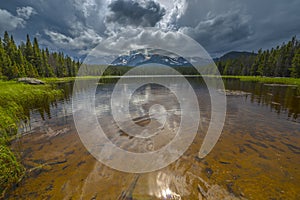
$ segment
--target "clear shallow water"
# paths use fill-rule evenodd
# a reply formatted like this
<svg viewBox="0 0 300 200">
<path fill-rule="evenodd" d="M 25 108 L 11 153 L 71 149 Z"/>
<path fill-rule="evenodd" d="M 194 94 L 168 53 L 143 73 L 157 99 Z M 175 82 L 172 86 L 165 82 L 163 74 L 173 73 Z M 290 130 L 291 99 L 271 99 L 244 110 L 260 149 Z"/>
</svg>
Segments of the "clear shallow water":
<svg viewBox="0 0 300 200">
<path fill-rule="evenodd" d="M 18 140 L 14 142 L 13 147 L 21 156 L 24 164 L 30 171 L 25 179 L 8 195 L 7 199 L 167 199 L 225 199 L 300 199 L 300 123 L 299 119 L 300 107 L 299 89 L 295 87 L 271 86 L 258 83 L 245 82 L 229 79 L 225 81 L 226 89 L 243 91 L 249 93 L 244 95 L 232 95 L 227 97 L 227 116 L 223 132 L 219 141 L 211 153 L 202 160 L 198 159 L 197 155 L 209 122 L 210 114 L 210 103 L 206 88 L 201 79 L 189 79 L 197 95 L 201 112 L 201 122 L 198 134 L 193 143 L 184 155 L 174 163 L 161 170 L 145 174 L 134 174 L 124 173 L 111 169 L 100 163 L 92 157 L 82 144 L 77 134 L 72 117 L 71 100 L 72 84 L 63 84 L 59 86 L 65 89 L 65 99 L 57 103 L 53 106 L 45 105 L 47 109 L 37 109 L 31 113 L 31 130 Z M 180 110 L 179 104 L 169 91 L 157 85 L 148 85 L 136 92 L 133 97 L 131 111 L 134 118 L 141 117 L 137 123 L 142 126 L 148 124 L 147 111 L 150 103 L 143 105 L 145 98 L 151 96 L 153 104 L 157 99 L 175 113 Z M 133 141 L 128 134 L 122 132 L 111 122 L 109 98 L 116 80 L 108 79 L 98 86 L 97 93 L 96 110 L 100 124 L 106 125 L 108 137 L 115 143 L 126 148 L 124 143 Z M 141 143 L 134 148 L 130 145 L 127 150 L 141 151 Z M 183 85 L 180 82 L 172 86 L 179 88 Z M 175 118 L 172 129 L 177 127 Z M 83 94 L 89 88 L 83 88 Z M 42 168 L 35 168 L 42 165 Z"/>
</svg>

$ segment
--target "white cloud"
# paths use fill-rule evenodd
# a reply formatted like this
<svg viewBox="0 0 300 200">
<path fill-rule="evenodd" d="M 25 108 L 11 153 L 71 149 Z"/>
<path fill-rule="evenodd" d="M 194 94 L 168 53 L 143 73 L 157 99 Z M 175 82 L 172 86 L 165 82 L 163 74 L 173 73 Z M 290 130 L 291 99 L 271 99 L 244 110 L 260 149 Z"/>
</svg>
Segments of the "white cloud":
<svg viewBox="0 0 300 200">
<path fill-rule="evenodd" d="M 52 42 L 58 47 L 63 49 L 76 50 L 80 50 L 89 48 L 98 44 L 102 39 L 93 29 L 85 27 L 80 23 L 75 23 L 71 29 L 70 31 L 71 35 L 69 36 L 66 35 L 58 32 L 49 30 L 45 30 L 45 34 L 49 36 L 51 41 Z"/>
<path fill-rule="evenodd" d="M 15 30 L 15 29 L 24 27 L 25 23 L 26 24 L 25 20 L 19 17 L 12 15 L 11 13 L 4 9 L 0 9 L 0 30 L 1 32 L 6 31 L 10 31 Z"/>
<path fill-rule="evenodd" d="M 273 0 L 265 1 L 255 0 L 251 1 L 229 0 L 225 1 L 221 0 L 152 0 L 166 9 L 165 14 L 159 21 L 158 19 L 155 27 L 162 29 L 164 31 L 172 30 L 187 34 L 192 37 L 206 47 L 209 52 L 220 54 L 233 50 L 245 50 L 249 51 L 256 50 L 260 48 L 270 48 L 280 44 L 295 35 L 299 37 L 300 29 L 299 0 L 290 0 L 288 3 L 281 0 Z M 113 21 L 109 23 L 105 22 L 106 16 L 110 14 L 111 10 L 108 5 L 118 0 L 65 0 L 63 3 L 58 0 L 44 1 L 46 0 L 23 0 L 21 1 L 2 1 L 0 12 L 0 31 L 7 30 L 12 31 L 15 37 L 16 41 L 23 39 L 26 34 L 34 35 L 39 31 L 41 34 L 39 39 L 47 46 L 54 49 L 58 48 L 67 52 L 77 54 L 78 52 L 77 48 L 84 47 L 84 50 L 90 49 L 96 45 L 101 39 L 118 35 L 125 27 L 130 31 L 135 31 L 133 27 L 124 25 Z M 139 2 L 144 8 L 146 0 L 132 0 Z M 32 16 L 38 12 L 39 16 Z"/>
<path fill-rule="evenodd" d="M 27 20 L 28 19 L 33 15 L 38 13 L 34 10 L 35 9 L 29 6 L 25 6 L 27 7 L 18 7 L 16 11 L 18 16 L 22 18 Z"/>
<path fill-rule="evenodd" d="M 177 29 L 176 25 L 178 20 L 183 16 L 186 11 L 188 7 L 188 2 L 185 0 L 175 0 L 171 1 L 162 1 L 162 3 L 166 5 L 168 7 L 167 12 L 162 21 L 160 21 L 158 26 L 164 29 L 170 29 L 172 30 Z"/>
<path fill-rule="evenodd" d="M 75 1 L 75 4 L 74 4 L 77 9 L 78 10 L 82 12 L 83 12 L 84 17 L 86 18 L 90 16 L 93 12 L 97 10 L 98 6 L 98 5 L 95 0 L 79 0 Z"/>
<path fill-rule="evenodd" d="M 106 56 L 115 55 L 115 56 L 125 54 L 132 50 L 149 48 L 154 49 L 161 49 L 167 51 L 172 52 L 185 57 L 199 57 L 207 59 L 209 58 L 208 53 L 207 55 L 203 48 L 200 52 L 201 46 L 190 38 L 178 32 L 172 31 L 167 31 L 165 32 L 157 28 L 148 28 L 140 27 L 138 28 L 128 27 L 123 29 L 111 36 L 102 40 L 99 44 L 92 52 L 95 58 L 101 58 Z M 87 50 L 80 53 L 87 54 L 91 53 L 91 51 Z"/>
</svg>

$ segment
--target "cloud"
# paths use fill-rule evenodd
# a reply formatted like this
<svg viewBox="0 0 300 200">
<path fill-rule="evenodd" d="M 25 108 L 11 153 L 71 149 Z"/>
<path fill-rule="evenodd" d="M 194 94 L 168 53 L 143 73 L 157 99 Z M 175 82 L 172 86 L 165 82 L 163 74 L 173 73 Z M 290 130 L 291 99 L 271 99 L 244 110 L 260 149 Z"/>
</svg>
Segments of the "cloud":
<svg viewBox="0 0 300 200">
<path fill-rule="evenodd" d="M 99 13 L 101 13 L 103 12 L 103 8 L 102 6 L 103 2 L 102 1 L 92 0 L 75 0 L 74 3 L 74 5 L 77 10 L 78 11 L 83 13 L 84 18 L 95 17 L 94 15 L 99 12 L 100 8 L 102 12 Z"/>
<path fill-rule="evenodd" d="M 102 39 L 102 37 L 97 34 L 93 29 L 85 27 L 85 26 L 80 23 L 75 23 L 72 28 L 72 30 L 70 36 L 66 35 L 62 33 L 46 29 L 44 32 L 49 37 L 51 41 L 56 47 L 61 49 L 76 50 L 81 50 L 90 48 L 98 44 Z"/>
<path fill-rule="evenodd" d="M 209 59 L 209 57 L 201 46 L 196 42 L 189 37 L 176 31 L 163 31 L 156 27 L 152 28 L 136 27 L 130 27 L 124 28 L 121 31 L 114 35 L 103 39 L 92 52 L 88 50 L 80 52 L 83 54 L 87 54 L 92 53 L 96 59 L 100 62 L 103 57 L 112 56 L 116 56 L 125 54 L 132 50 L 149 48 L 154 49 L 159 49 L 164 50 L 175 53 L 182 56 L 195 57 L 200 57 L 204 59 Z"/>
<path fill-rule="evenodd" d="M 265 49 L 269 49 L 278 45 L 280 45 L 284 42 L 286 42 L 292 38 L 292 36 L 298 35 L 298 40 L 300 37 L 300 17 L 299 13 L 300 1 L 298 0 L 290 0 L 289 2 L 276 0 L 271 4 L 267 2 L 262 2 L 259 4 L 256 2 L 248 2 L 247 7 L 247 11 L 250 16 L 252 16 L 252 19 L 250 23 L 255 31 L 253 35 L 240 46 L 240 49 L 251 50 L 256 51 L 261 48 Z"/>
<path fill-rule="evenodd" d="M 42 0 L 23 0 L 21 1 L 3 1 L 0 6 L 0 31 L 8 30 L 13 35 L 16 42 L 24 41 L 26 34 L 38 37 L 41 45 L 50 49 L 63 51 L 76 56 L 81 50 L 85 51 L 94 47 L 96 43 L 119 34 L 124 29 L 132 31 L 138 27 L 140 31 L 147 26 L 154 26 L 165 32 L 172 30 L 189 35 L 201 44 L 211 53 L 219 55 L 234 50 L 256 51 L 260 48 L 270 48 L 289 40 L 294 35 L 300 35 L 300 17 L 299 13 L 300 1 L 296 0 L 285 1 L 279 0 L 268 0 L 264 1 L 256 0 L 249 1 L 229 0 L 225 1 L 221 0 L 106 0 L 67 0 L 63 1 L 57 0 L 46 1 Z"/>
<path fill-rule="evenodd" d="M 239 10 L 235 11 L 230 11 L 224 14 L 214 16 L 208 15 L 208 18 L 200 21 L 195 27 L 180 27 L 179 31 L 192 37 L 209 50 L 212 51 L 217 48 L 222 51 L 227 49 L 240 42 L 240 41 L 244 41 L 248 38 L 254 33 L 250 24 L 250 17 L 246 15 L 241 14 Z"/>
<path fill-rule="evenodd" d="M 25 20 L 19 17 L 12 15 L 11 13 L 4 9 L 0 9 L 0 30 L 1 32 L 6 31 L 11 31 L 16 29 L 17 28 L 24 27 L 25 23 L 26 24 Z"/>
<path fill-rule="evenodd" d="M 168 4 L 168 7 L 166 14 L 163 19 L 159 22 L 159 27 L 163 28 L 164 29 L 176 30 L 178 28 L 177 23 L 177 22 L 185 13 L 188 7 L 188 2 L 185 0 L 174 0 L 169 4 L 166 2 L 164 3 Z"/>
<path fill-rule="evenodd" d="M 28 19 L 32 16 L 31 15 L 37 14 L 37 13 L 32 7 L 28 6 L 24 7 L 18 7 L 16 11 L 18 16 L 24 19 Z"/>
<path fill-rule="evenodd" d="M 32 14 L 33 15 L 37 13 L 36 12 L 32 7 L 28 6 L 26 7 L 19 7 L 16 9 L 17 15 L 18 16 L 14 16 L 12 13 L 5 9 L 0 9 L 0 32 L 8 31 L 12 31 L 18 28 L 24 28 L 26 24 L 26 21 L 24 20 L 28 20 Z"/>
<path fill-rule="evenodd" d="M 106 17 L 106 22 L 109 23 L 117 23 L 123 25 L 128 25 L 148 27 L 153 27 L 162 19 L 165 14 L 166 10 L 158 3 L 152 0 L 143 1 L 129 0 L 117 0 L 112 2 L 108 6 L 110 12 Z"/>
<path fill-rule="evenodd" d="M 105 30 L 103 7 L 107 7 L 107 5 L 104 1 L 94 0 L 66 0 L 62 2 L 58 0 L 46 1 L 38 0 L 36 1 L 24 0 L 20 2 L 11 1 L 0 5 L 10 12 L 15 14 L 18 18 L 22 19 L 21 14 L 24 22 L 24 26 L 26 22 L 26 28 L 20 29 L 16 29 L 11 32 L 18 43 L 22 40 L 26 39 L 26 34 L 30 34 L 31 38 L 37 37 L 42 48 L 48 47 L 50 50 L 59 51 L 63 51 L 69 55 L 78 56 L 78 49 L 83 50 L 88 48 L 92 48 L 101 40 Z M 28 16 L 29 20 L 24 20 L 26 16 Z"/>
</svg>

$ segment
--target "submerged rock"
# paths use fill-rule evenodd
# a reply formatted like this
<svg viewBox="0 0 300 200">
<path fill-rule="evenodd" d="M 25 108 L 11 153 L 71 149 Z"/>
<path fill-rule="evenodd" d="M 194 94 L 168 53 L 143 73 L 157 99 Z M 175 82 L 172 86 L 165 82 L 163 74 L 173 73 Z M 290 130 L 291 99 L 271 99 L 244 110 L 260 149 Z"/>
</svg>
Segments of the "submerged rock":
<svg viewBox="0 0 300 200">
<path fill-rule="evenodd" d="M 264 84 L 265 86 L 276 87 L 297 87 L 297 85 L 285 84 Z"/>
<path fill-rule="evenodd" d="M 275 103 L 274 101 L 270 103 L 273 105 L 282 105 L 280 103 L 276 102 Z"/>
<path fill-rule="evenodd" d="M 20 78 L 19 77 L 18 82 L 27 83 L 25 84 L 40 85 L 44 84 L 46 83 L 38 79 L 32 78 Z"/>
<path fill-rule="evenodd" d="M 228 162 L 230 161 L 221 160 L 218 162 L 221 164 L 227 165 L 232 163 Z"/>
<path fill-rule="evenodd" d="M 227 96 L 246 96 L 252 94 L 247 92 L 242 91 L 234 90 L 218 90 L 218 92 Z"/>
<path fill-rule="evenodd" d="M 213 173 L 213 170 L 212 169 L 207 167 L 208 168 L 205 168 L 206 175 L 209 179 L 212 175 Z"/>
</svg>

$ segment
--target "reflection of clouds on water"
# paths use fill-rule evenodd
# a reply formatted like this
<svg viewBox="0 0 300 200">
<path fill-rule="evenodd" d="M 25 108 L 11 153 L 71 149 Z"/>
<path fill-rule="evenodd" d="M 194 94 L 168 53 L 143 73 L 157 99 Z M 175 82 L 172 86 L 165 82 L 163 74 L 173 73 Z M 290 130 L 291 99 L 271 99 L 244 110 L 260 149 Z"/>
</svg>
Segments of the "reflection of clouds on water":
<svg viewBox="0 0 300 200">
<path fill-rule="evenodd" d="M 200 114 L 199 113 L 197 97 L 188 81 L 183 77 L 175 77 L 163 78 L 159 77 L 135 78 L 127 78 L 121 77 L 116 84 L 102 85 L 98 85 L 97 90 L 90 89 L 83 91 L 84 96 L 79 93 L 75 94 L 75 98 L 79 97 L 79 99 L 73 99 L 74 115 L 75 125 L 83 143 L 88 146 L 91 154 L 109 166 L 122 171 L 131 172 L 148 172 L 165 166 L 179 158 L 186 150 L 193 140 L 197 132 Z M 87 83 L 92 87 L 95 83 Z M 92 107 L 96 106 L 96 110 Z"/>
<path fill-rule="evenodd" d="M 120 129 L 130 135 L 134 136 L 149 137 L 152 135 L 157 134 L 157 131 L 166 126 L 170 128 L 171 126 L 173 131 L 176 131 L 176 127 L 178 127 L 180 123 L 180 120 L 174 123 L 175 118 L 180 118 L 180 115 L 175 116 L 174 109 L 178 110 L 180 108 L 176 96 L 172 92 L 163 86 L 159 85 L 150 84 L 146 84 L 139 87 L 139 83 L 130 82 L 130 84 L 124 83 L 117 88 L 117 91 L 114 91 L 116 95 L 114 99 L 111 102 L 112 114 Z"/>
<path fill-rule="evenodd" d="M 153 196 L 160 199 L 169 199 L 180 200 L 182 199 L 180 195 L 175 192 L 173 188 L 171 188 L 171 184 L 176 184 L 173 179 L 176 177 L 171 174 L 169 174 L 162 172 L 158 172 L 156 176 L 149 176 L 148 180 L 149 194 L 151 196 Z M 183 181 L 182 185 L 186 184 Z M 186 194 L 189 191 L 185 191 Z M 181 195 L 184 195 L 182 192 Z"/>
<path fill-rule="evenodd" d="M 264 97 L 254 92 L 255 99 L 251 102 L 252 98 L 240 97 L 231 97 L 228 101 L 228 111 L 224 137 L 213 154 L 202 161 L 197 162 L 194 157 L 199 149 L 194 145 L 191 150 L 173 165 L 158 172 L 142 175 L 134 191 L 137 197 L 149 195 L 144 199 L 172 199 L 179 198 L 178 193 L 182 199 L 197 199 L 197 194 L 202 195 L 202 199 L 212 200 L 217 199 L 238 199 L 227 191 L 227 184 L 235 183 L 241 189 L 232 188 L 237 196 L 242 195 L 246 197 L 267 196 L 285 199 L 296 199 L 298 186 L 297 171 L 299 156 L 297 149 L 299 142 L 299 123 L 287 120 L 286 113 L 277 114 L 270 111 L 268 104 L 261 105 L 265 102 Z M 71 106 L 69 101 L 59 101 L 55 107 L 51 107 L 51 120 L 42 121 L 38 111 L 34 111 L 31 117 L 32 122 L 42 131 L 43 137 L 38 134 L 32 134 L 24 144 L 27 147 L 21 150 L 25 152 L 32 151 L 32 157 L 25 153 L 27 161 L 45 159 L 45 162 L 52 162 L 56 155 L 61 155 L 58 159 L 67 158 L 67 163 L 53 166 L 53 169 L 66 169 L 65 171 L 57 170 L 43 171 L 41 176 L 26 179 L 16 190 L 13 195 L 21 199 L 25 196 L 32 197 L 27 191 L 36 190 L 38 195 L 45 195 L 41 189 L 49 186 L 50 180 L 54 180 L 54 186 L 49 193 L 54 198 L 63 193 L 67 199 L 79 191 L 83 199 L 93 199 L 93 195 L 98 194 L 98 198 L 105 199 L 113 199 L 130 185 L 131 175 L 126 173 L 121 173 L 104 166 L 88 156 L 84 148 L 80 147 L 80 142 L 72 127 L 71 132 L 65 131 L 73 124 L 61 125 L 71 123 L 72 117 L 67 114 L 71 112 Z M 109 132 L 115 135 L 109 135 L 112 142 L 125 149 L 127 144 L 134 149 L 143 148 L 140 152 L 152 151 L 157 143 L 149 139 L 144 141 L 130 140 L 128 135 L 121 133 L 108 116 L 110 112 L 109 98 L 113 85 L 99 85 L 97 90 L 96 107 L 97 117 L 107 117 L 98 121 L 107 125 Z M 132 108 L 131 113 L 143 117 L 140 122 L 147 121 L 146 112 L 148 107 L 142 107 L 144 99 L 149 95 L 153 98 L 161 98 L 159 94 L 163 92 L 162 88 L 154 88 L 146 85 L 145 90 L 132 96 L 139 108 L 145 112 L 141 114 Z M 210 111 L 209 97 L 204 87 L 197 82 L 196 92 L 200 103 L 202 122 L 207 128 L 210 118 L 206 112 Z M 257 88 L 261 89 L 257 83 L 253 84 L 236 81 L 231 84 L 230 89 L 251 91 Z M 180 116 L 182 111 L 170 101 L 164 100 L 169 106 L 167 112 Z M 103 144 L 102 148 L 108 160 L 117 159 L 111 155 L 109 146 Z M 282 98 L 289 97 L 280 101 L 283 107 L 288 100 L 294 101 L 285 93 L 291 90 L 280 90 L 280 94 L 283 93 Z M 209 167 L 214 171 L 214 175 L 208 179 L 201 167 Z M 170 131 L 177 126 L 179 122 L 170 119 L 168 126 Z M 178 83 L 169 87 L 180 87 L 179 91 L 183 92 L 187 89 Z M 165 157 L 162 157 L 151 162 L 162 162 Z M 63 154 L 71 150 L 75 150 L 74 154 Z M 120 158 L 120 163 L 129 161 L 125 158 Z M 232 164 L 221 164 L 219 160 L 228 162 Z M 290 184 L 281 184 L 288 179 Z M 239 174 L 240 178 L 230 180 L 235 177 Z M 287 173 L 278 173 L 278 169 Z M 300 105 L 297 99 L 295 106 Z M 85 127 L 91 127 L 91 124 L 86 124 Z M 267 156 L 266 160 L 260 155 Z M 81 199 L 75 195 L 74 199 Z M 95 147 L 96 152 L 100 147 Z M 61 174 L 67 171 L 71 173 Z M 249 161 L 249 157 L 254 158 Z"/>
<path fill-rule="evenodd" d="M 125 119 L 121 123 L 121 127 L 114 121 L 111 111 L 110 94 L 105 94 L 97 93 L 97 101 L 96 110 L 99 121 L 104 131 L 110 140 L 120 148 L 136 152 L 147 152 L 156 150 L 166 145 L 177 133 L 180 122 L 181 111 L 176 98 L 171 92 L 162 86 L 150 84 L 147 84 L 134 91 L 132 87 L 128 87 L 128 84 L 123 84 L 118 92 L 120 97 L 114 101 L 114 106 L 119 106 L 119 112 L 123 112 L 123 100 L 122 96 L 128 93 L 133 95 L 130 96 L 129 116 L 128 119 L 134 122 L 134 127 Z M 148 136 L 145 138 L 138 138 L 132 136 L 132 132 L 136 132 L 144 136 Z M 105 112 L 101 112 L 101 108 L 105 108 Z M 114 90 L 112 86 L 110 90 Z"/>
</svg>

